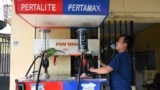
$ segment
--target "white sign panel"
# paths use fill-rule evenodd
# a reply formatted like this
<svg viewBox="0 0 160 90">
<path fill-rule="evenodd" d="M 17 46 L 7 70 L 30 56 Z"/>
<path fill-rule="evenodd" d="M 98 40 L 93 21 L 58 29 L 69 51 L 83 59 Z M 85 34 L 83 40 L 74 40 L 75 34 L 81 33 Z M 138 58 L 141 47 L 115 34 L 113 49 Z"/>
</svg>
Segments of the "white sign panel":
<svg viewBox="0 0 160 90">
<path fill-rule="evenodd" d="M 78 52 L 78 40 L 76 39 L 49 39 L 49 46 L 47 47 L 51 48 L 55 48 L 56 50 L 60 50 L 64 52 L 65 53 L 57 52 L 56 51 L 55 55 L 68 55 L 72 56 L 72 55 L 76 56 L 74 55 L 80 55 L 81 53 L 82 52 Z M 94 54 L 98 55 L 99 53 L 99 40 L 97 39 L 88 39 L 88 49 L 89 49 L 87 53 L 90 54 Z M 44 50 L 41 50 L 42 46 L 43 47 L 41 43 L 42 43 L 40 39 L 35 39 L 34 44 L 34 54 L 42 53 L 40 52 Z"/>
</svg>

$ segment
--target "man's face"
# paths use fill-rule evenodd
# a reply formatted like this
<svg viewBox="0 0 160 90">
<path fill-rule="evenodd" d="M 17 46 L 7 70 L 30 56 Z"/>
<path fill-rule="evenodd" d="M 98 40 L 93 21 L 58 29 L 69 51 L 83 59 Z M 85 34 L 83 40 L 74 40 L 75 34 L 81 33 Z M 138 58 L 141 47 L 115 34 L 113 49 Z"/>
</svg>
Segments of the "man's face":
<svg viewBox="0 0 160 90">
<path fill-rule="evenodd" d="M 125 37 L 120 37 L 116 43 L 116 49 L 117 51 L 121 50 L 126 49 L 127 45 L 124 41 Z"/>
</svg>

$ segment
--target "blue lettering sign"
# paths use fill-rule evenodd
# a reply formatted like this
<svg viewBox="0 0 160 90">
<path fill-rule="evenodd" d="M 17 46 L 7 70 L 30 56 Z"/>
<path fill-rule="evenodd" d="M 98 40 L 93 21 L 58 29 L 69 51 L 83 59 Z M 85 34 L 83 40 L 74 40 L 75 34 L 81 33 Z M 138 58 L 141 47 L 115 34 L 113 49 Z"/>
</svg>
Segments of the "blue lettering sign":
<svg viewBox="0 0 160 90">
<path fill-rule="evenodd" d="M 74 15 L 108 15 L 109 11 L 109 0 L 63 0 L 63 14 Z"/>
</svg>

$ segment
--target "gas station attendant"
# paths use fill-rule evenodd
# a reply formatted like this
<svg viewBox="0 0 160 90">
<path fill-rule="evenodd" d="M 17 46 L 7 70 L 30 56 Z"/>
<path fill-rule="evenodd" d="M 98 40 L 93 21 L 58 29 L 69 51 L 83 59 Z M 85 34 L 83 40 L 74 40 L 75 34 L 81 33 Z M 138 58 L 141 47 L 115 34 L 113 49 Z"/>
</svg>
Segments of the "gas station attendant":
<svg viewBox="0 0 160 90">
<path fill-rule="evenodd" d="M 132 45 L 133 44 L 133 40 L 130 36 L 126 35 L 121 35 L 123 36 L 120 36 L 116 43 L 116 48 L 115 48 L 118 52 L 108 65 L 102 64 L 104 63 L 100 64 L 103 66 L 100 68 L 94 69 L 96 68 L 92 68 L 94 67 L 90 68 L 90 72 L 94 72 L 100 74 L 106 74 L 111 73 L 110 78 L 110 86 L 111 90 L 131 90 L 131 81 L 132 77 L 131 72 L 132 74 L 131 67 L 132 65 L 130 56 L 128 50 Z"/>
</svg>

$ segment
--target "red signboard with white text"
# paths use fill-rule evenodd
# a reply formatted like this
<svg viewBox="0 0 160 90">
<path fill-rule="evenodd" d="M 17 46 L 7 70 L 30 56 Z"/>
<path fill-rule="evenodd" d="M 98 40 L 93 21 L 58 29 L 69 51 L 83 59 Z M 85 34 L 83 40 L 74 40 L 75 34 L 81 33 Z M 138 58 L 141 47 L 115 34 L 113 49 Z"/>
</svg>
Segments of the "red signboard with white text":
<svg viewBox="0 0 160 90">
<path fill-rule="evenodd" d="M 63 9 L 62 4 L 62 0 L 16 0 L 18 1 L 14 0 L 16 1 L 15 6 L 16 4 L 16 13 L 19 14 L 62 14 L 62 7 Z"/>
</svg>

